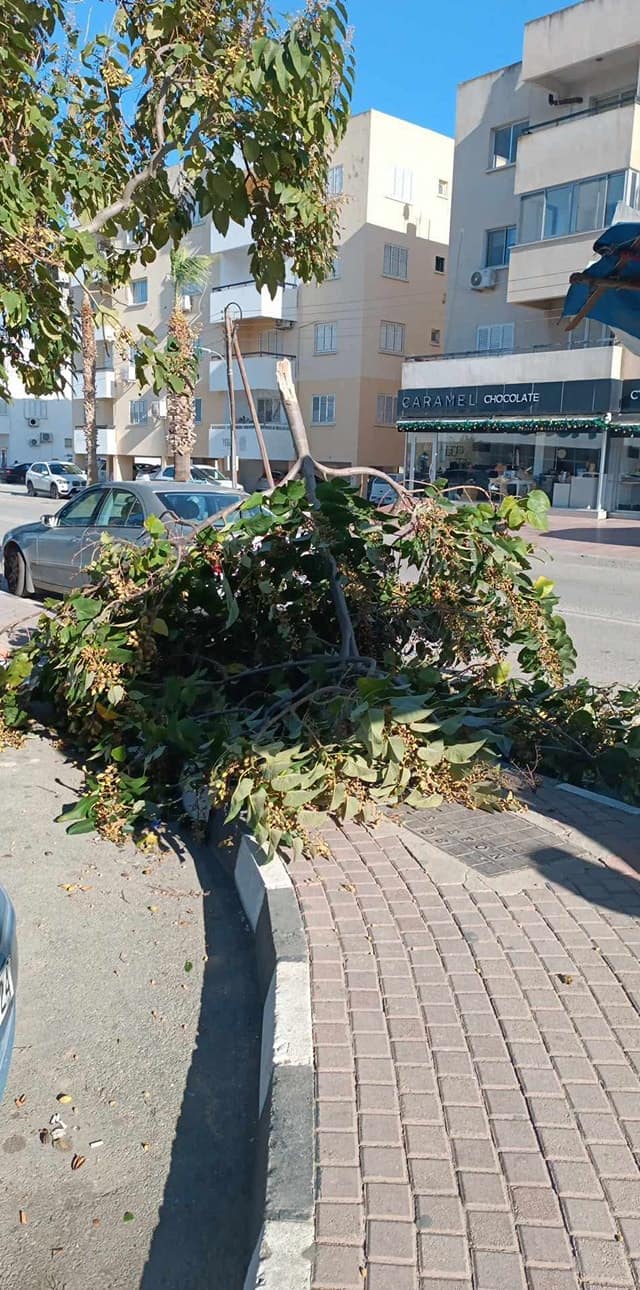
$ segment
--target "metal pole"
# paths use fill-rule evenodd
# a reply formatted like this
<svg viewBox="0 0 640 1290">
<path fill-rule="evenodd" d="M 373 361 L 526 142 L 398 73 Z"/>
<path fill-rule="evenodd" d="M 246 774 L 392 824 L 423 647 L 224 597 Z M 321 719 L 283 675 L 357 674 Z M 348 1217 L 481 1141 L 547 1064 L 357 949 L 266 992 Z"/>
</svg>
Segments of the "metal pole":
<svg viewBox="0 0 640 1290">
<path fill-rule="evenodd" d="M 407 434 L 407 442 L 405 454 L 405 485 L 412 492 L 415 485 L 416 436 L 416 432 Z"/>
<path fill-rule="evenodd" d="M 232 307 L 229 303 L 225 308 L 224 313 L 225 344 L 228 394 L 229 402 L 231 480 L 233 485 L 237 487 L 236 421 L 235 394 L 233 376 L 233 324 L 228 310 Z"/>
<path fill-rule="evenodd" d="M 600 461 L 598 480 L 596 504 L 596 510 L 599 518 L 604 518 L 606 515 L 603 505 L 604 490 L 606 479 L 605 471 L 608 442 L 608 426 L 603 429 L 601 438 Z"/>
</svg>

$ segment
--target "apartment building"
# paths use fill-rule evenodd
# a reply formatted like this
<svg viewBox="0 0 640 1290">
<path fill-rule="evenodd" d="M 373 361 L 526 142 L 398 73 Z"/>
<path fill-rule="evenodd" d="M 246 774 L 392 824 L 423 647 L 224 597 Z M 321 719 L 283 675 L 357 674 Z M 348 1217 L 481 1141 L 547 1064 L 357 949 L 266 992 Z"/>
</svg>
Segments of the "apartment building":
<svg viewBox="0 0 640 1290">
<path fill-rule="evenodd" d="M 206 289 L 187 290 L 182 303 L 199 334 L 201 374 L 196 393 L 196 459 L 229 464 L 231 445 L 223 324 L 226 309 L 234 320 L 256 406 L 274 467 L 285 470 L 294 452 L 277 390 L 276 364 L 280 356 L 290 357 L 314 454 L 333 465 L 368 464 L 394 470 L 402 467 L 404 444 L 396 429 L 396 397 L 406 353 L 443 353 L 453 157 L 453 139 L 373 110 L 353 117 L 331 163 L 328 197 L 340 204 L 340 229 L 332 275 L 323 285 L 298 283 L 291 271 L 273 299 L 267 289 L 258 290 L 250 274 L 250 227 L 232 224 L 222 237 L 207 217 L 192 229 L 187 245 L 211 259 Z M 137 386 L 132 363 L 117 356 L 108 336 L 99 338 L 98 406 L 99 450 L 114 477 L 130 478 L 136 460 L 159 461 L 166 459 L 166 406 L 164 400 Z M 172 305 L 169 250 L 165 248 L 151 265 L 138 267 L 118 302 L 124 321 L 134 333 L 139 322 L 164 338 Z M 250 488 L 262 475 L 262 464 L 237 363 L 233 363 L 239 478 Z M 83 455 L 82 406 L 79 397 L 74 404 L 75 453 Z"/>
<path fill-rule="evenodd" d="M 485 485 L 496 466 L 511 478 L 510 491 L 526 490 L 532 479 L 547 490 L 555 506 L 640 515 L 640 378 L 640 361 L 599 324 L 588 320 L 567 334 L 561 312 L 571 273 L 582 269 L 593 257 L 592 245 L 600 232 L 617 218 L 640 219 L 640 14 L 636 0 L 583 0 L 525 25 L 522 61 L 462 84 L 458 91 L 445 356 L 432 361 L 422 358 L 404 364 L 398 426 L 406 432 L 408 474 L 415 480 L 446 473 L 456 483 L 472 478 Z"/>
<path fill-rule="evenodd" d="M 0 467 L 20 462 L 42 460 L 72 460 L 74 443 L 73 436 L 72 403 L 70 398 L 60 395 L 52 395 L 36 398 L 29 395 L 16 373 L 10 369 L 9 382 L 10 402 L 0 401 Z"/>
</svg>

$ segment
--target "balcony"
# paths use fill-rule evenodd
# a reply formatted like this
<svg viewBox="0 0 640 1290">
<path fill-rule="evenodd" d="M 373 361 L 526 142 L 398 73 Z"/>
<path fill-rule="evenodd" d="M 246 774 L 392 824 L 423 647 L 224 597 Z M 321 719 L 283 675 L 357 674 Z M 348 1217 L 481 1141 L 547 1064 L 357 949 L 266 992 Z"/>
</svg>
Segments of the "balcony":
<svg viewBox="0 0 640 1290">
<path fill-rule="evenodd" d="M 581 233 L 514 246 L 511 251 L 507 287 L 507 303 L 546 308 L 553 302 L 563 300 L 569 287 L 570 273 L 581 271 L 593 257 L 593 244 L 597 234 L 591 231 L 587 233 Z"/>
<path fill-rule="evenodd" d="M 96 373 L 96 399 L 112 399 L 114 396 L 115 374 L 112 368 L 98 369 Z M 81 372 L 75 372 L 72 377 L 72 398 L 77 399 L 82 399 L 84 386 Z"/>
<path fill-rule="evenodd" d="M 225 234 L 219 232 L 211 220 L 210 250 L 211 254 L 217 254 L 248 247 L 252 240 L 251 222 L 247 220 L 243 225 L 231 221 Z"/>
<path fill-rule="evenodd" d="M 295 454 L 290 432 L 287 426 L 280 423 L 266 423 L 261 426 L 269 455 L 271 461 L 289 462 L 294 459 Z M 253 426 L 245 423 L 236 425 L 236 448 L 238 457 L 242 460 L 260 460 L 260 452 Z M 230 428 L 228 423 L 209 426 L 209 458 L 224 459 L 230 455 Z"/>
<path fill-rule="evenodd" d="M 225 308 L 230 305 L 238 305 L 243 320 L 254 318 L 295 322 L 297 315 L 297 287 L 290 282 L 277 289 L 273 299 L 265 286 L 260 291 L 253 280 L 249 280 L 215 287 L 211 290 L 210 301 L 210 323 L 220 323 L 224 316 Z"/>
<path fill-rule="evenodd" d="M 526 24 L 525 29 L 521 80 L 548 88 L 562 89 L 588 79 L 589 72 L 593 73 L 593 60 L 606 60 L 607 73 L 619 84 L 628 83 L 622 72 L 635 54 L 636 68 L 639 37 L 637 0 L 592 0 L 588 5 L 576 4 Z"/>
<path fill-rule="evenodd" d="M 403 387 L 412 389 L 512 384 L 530 384 L 587 380 L 622 379 L 623 348 L 613 342 L 599 345 L 538 349 L 497 353 L 472 353 L 439 357 L 430 359 L 418 358 L 406 361 L 403 367 Z"/>
<path fill-rule="evenodd" d="M 640 108 L 636 101 L 619 106 L 583 111 L 531 126 L 518 140 L 514 190 L 517 195 L 581 179 L 629 169 L 640 157 L 636 141 L 640 124 Z"/>
<path fill-rule="evenodd" d="M 97 447 L 98 455 L 114 455 L 118 453 L 117 440 L 117 433 L 115 427 L 99 427 L 97 434 Z M 84 430 L 76 428 L 74 431 L 74 453 L 77 455 L 85 455 L 86 451 L 86 444 Z"/>
<path fill-rule="evenodd" d="M 280 359 L 286 357 L 291 363 L 295 381 L 295 356 L 288 354 L 275 355 L 261 351 L 253 353 L 247 353 L 243 355 L 249 386 L 253 392 L 277 393 L 276 364 Z M 226 361 L 213 358 L 210 363 L 209 388 L 211 392 L 218 393 L 227 391 Z M 234 389 L 242 392 L 244 388 L 237 364 L 234 359 Z"/>
</svg>

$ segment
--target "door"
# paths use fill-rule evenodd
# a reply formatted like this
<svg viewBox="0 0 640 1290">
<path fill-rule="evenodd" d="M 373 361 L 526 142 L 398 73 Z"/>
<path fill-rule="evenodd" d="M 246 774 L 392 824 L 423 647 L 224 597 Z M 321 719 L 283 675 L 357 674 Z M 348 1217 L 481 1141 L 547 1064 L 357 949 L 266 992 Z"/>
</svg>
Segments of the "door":
<svg viewBox="0 0 640 1290">
<path fill-rule="evenodd" d="M 104 490 L 104 500 L 94 522 L 94 530 L 98 537 L 107 532 L 114 540 L 127 541 L 135 543 L 140 541 L 144 533 L 144 523 L 145 517 L 143 504 L 139 496 L 131 490 L 123 486 L 113 486 Z"/>
<path fill-rule="evenodd" d="M 31 481 L 36 494 L 47 491 L 48 487 L 48 480 L 44 479 L 47 473 L 47 468 L 44 464 L 36 463 L 31 468 Z"/>
<path fill-rule="evenodd" d="M 37 538 L 35 560 L 31 559 L 34 585 L 65 593 L 86 581 L 86 568 L 92 561 L 98 540 L 98 534 L 91 526 L 105 492 L 104 488 L 98 487 L 86 491 L 63 507 L 55 518 L 55 526 L 44 528 Z"/>
</svg>

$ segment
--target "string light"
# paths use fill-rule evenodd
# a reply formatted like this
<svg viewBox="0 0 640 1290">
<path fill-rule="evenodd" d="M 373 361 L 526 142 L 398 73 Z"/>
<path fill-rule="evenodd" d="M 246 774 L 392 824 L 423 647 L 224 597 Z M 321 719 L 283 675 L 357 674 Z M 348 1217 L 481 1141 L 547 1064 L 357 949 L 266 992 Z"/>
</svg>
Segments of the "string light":
<svg viewBox="0 0 640 1290">
<path fill-rule="evenodd" d="M 586 421 L 584 417 L 576 418 L 559 418 L 536 419 L 534 423 L 520 419 L 516 420 L 501 417 L 493 418 L 458 420 L 449 419 L 437 420 L 398 420 L 397 426 L 400 431 L 430 431 L 436 433 L 464 431 L 465 432 L 505 432 L 528 436 L 543 431 L 558 434 L 576 435 L 580 433 L 588 433 L 590 438 L 596 438 L 598 432 L 608 427 L 609 423 L 603 418 L 593 418 Z M 640 425 L 635 428 L 640 433 Z"/>
</svg>

